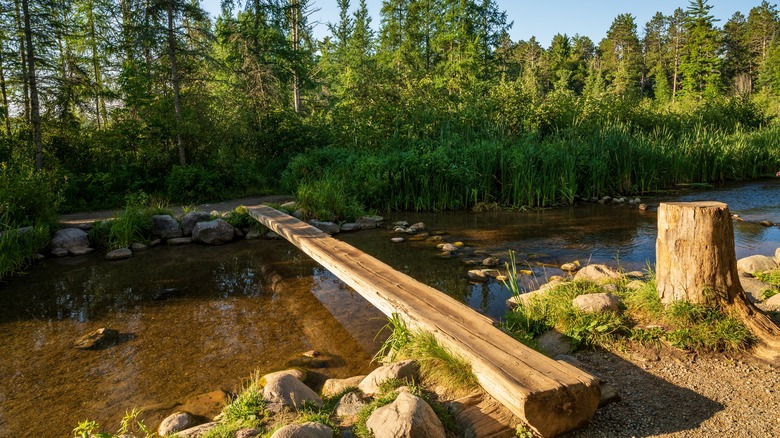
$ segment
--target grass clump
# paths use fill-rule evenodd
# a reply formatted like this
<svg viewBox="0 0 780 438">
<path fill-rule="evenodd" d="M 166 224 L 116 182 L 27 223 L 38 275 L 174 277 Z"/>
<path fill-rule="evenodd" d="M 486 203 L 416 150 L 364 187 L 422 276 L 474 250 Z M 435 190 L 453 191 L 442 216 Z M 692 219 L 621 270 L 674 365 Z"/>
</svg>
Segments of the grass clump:
<svg viewBox="0 0 780 438">
<path fill-rule="evenodd" d="M 22 274 L 24 271 L 34 260 L 35 255 L 44 248 L 48 244 L 50 237 L 50 229 L 47 223 L 39 223 L 26 230 L 19 228 L 12 223 L 7 222 L 8 216 L 4 215 L 0 217 L 0 280 L 10 276 Z"/>
<path fill-rule="evenodd" d="M 772 287 L 763 291 L 762 292 L 762 299 L 766 300 L 779 293 L 780 293 L 780 270 L 775 270 L 771 271 L 763 272 L 758 272 L 753 275 L 761 281 L 768 284 Z"/>
<path fill-rule="evenodd" d="M 124 209 L 118 212 L 112 220 L 95 222 L 89 232 L 89 239 L 94 244 L 112 250 L 129 247 L 133 242 L 147 243 L 153 239 L 151 218 L 155 215 L 173 214 L 165 204 L 155 200 L 141 191 L 125 198 L 126 203 Z"/>
<path fill-rule="evenodd" d="M 432 386 L 440 385 L 458 393 L 471 391 L 478 387 L 476 376 L 472 372 L 470 364 L 464 359 L 454 354 L 439 343 L 431 333 L 410 331 L 398 314 L 393 314 L 385 328 L 390 329 L 391 333 L 374 358 L 389 362 L 407 359 L 413 359 L 417 361 L 420 367 L 420 375 L 423 382 Z"/>
<path fill-rule="evenodd" d="M 127 411 L 120 424 L 119 430 L 114 434 L 106 432 L 99 432 L 100 426 L 95 420 L 87 420 L 79 422 L 77 426 L 73 429 L 73 436 L 79 438 L 112 438 L 126 436 L 152 438 L 156 436 L 155 432 L 149 430 L 142 420 L 138 419 L 140 411 L 136 409 L 132 409 L 131 411 Z"/>
<path fill-rule="evenodd" d="M 627 342 L 658 347 L 665 343 L 673 347 L 691 351 L 733 352 L 745 350 L 755 341 L 749 329 L 736 318 L 715 307 L 681 301 L 664 306 L 657 293 L 655 281 L 652 279 L 639 288 L 633 289 L 618 285 L 616 294 L 621 298 L 625 309 L 619 312 L 584 313 L 572 306 L 572 300 L 579 295 L 605 291 L 595 283 L 578 281 L 563 283 L 545 293 L 527 300 L 506 315 L 503 322 L 504 328 L 516 338 L 529 345 L 534 346 L 537 338 L 548 330 L 554 329 L 571 338 L 573 350 L 584 347 L 606 346 Z"/>
</svg>

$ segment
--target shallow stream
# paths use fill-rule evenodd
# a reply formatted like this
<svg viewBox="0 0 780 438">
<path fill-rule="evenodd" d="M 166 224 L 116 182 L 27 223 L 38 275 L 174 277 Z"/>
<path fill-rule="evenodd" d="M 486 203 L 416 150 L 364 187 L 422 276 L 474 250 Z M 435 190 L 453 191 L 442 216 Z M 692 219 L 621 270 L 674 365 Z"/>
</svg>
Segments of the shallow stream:
<svg viewBox="0 0 780 438">
<path fill-rule="evenodd" d="M 33 267 L 27 275 L 0 284 L 0 437 L 68 436 L 79 421 L 93 418 L 113 432 L 126 409 L 157 405 L 156 419 L 190 396 L 218 389 L 235 390 L 256 370 L 264 372 L 281 369 L 300 359 L 300 353 L 313 349 L 323 353 L 323 367 L 315 371 L 321 377 L 344 377 L 367 372 L 382 337 L 376 338 L 386 319 L 363 299 L 285 241 L 242 241 L 221 247 L 186 246 L 154 248 L 125 261 L 105 262 L 100 254 L 55 260 Z M 737 257 L 758 254 L 772 255 L 780 245 L 780 228 L 759 226 L 760 219 L 780 223 L 780 179 L 701 190 L 692 190 L 642 200 L 651 206 L 644 213 L 634 206 L 588 204 L 567 208 L 483 213 L 455 212 L 433 214 L 395 213 L 387 215 L 387 221 L 423 222 L 447 241 L 464 241 L 467 253 L 457 259 L 441 259 L 433 241 L 390 243 L 391 230 L 367 231 L 337 236 L 345 241 L 494 318 L 502 317 L 509 292 L 497 281 L 473 285 L 466 280 L 467 267 L 462 261 L 494 255 L 506 261 L 509 249 L 516 252 L 520 268 L 532 273 L 523 277 L 525 289 L 532 289 L 550 275 L 561 274 L 556 267 L 565 262 L 605 263 L 632 271 L 654 264 L 656 209 L 658 202 L 670 200 L 720 200 L 747 221 L 734 223 Z M 122 342 L 109 348 L 89 352 L 72 348 L 74 339 L 102 326 L 120 330 Z"/>
</svg>

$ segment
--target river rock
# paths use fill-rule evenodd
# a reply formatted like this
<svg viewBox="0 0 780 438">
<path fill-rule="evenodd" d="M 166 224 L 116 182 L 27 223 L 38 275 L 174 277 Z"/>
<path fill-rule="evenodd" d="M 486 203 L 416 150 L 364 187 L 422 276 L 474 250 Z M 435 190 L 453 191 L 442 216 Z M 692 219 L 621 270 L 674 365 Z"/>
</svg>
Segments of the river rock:
<svg viewBox="0 0 780 438">
<path fill-rule="evenodd" d="M 219 245 L 233 241 L 234 235 L 234 227 L 222 219 L 217 219 L 212 221 L 202 222 L 197 223 L 194 228 L 192 234 L 192 240 L 210 245 Z"/>
<path fill-rule="evenodd" d="M 453 244 L 448 243 L 444 244 L 443 244 L 441 249 L 445 252 L 450 253 L 457 253 L 459 250 L 459 248 Z"/>
<path fill-rule="evenodd" d="M 390 239 L 392 243 L 402 243 L 406 240 L 402 237 L 395 237 Z"/>
<path fill-rule="evenodd" d="M 246 233 L 245 238 L 247 240 L 256 240 L 262 237 L 260 232 L 253 228 Z"/>
<path fill-rule="evenodd" d="M 754 255 L 737 260 L 737 271 L 749 273 L 762 272 L 778 268 L 777 264 L 771 257 L 760 255 Z"/>
<path fill-rule="evenodd" d="M 321 391 L 323 397 L 334 396 L 344 391 L 349 388 L 357 388 L 360 382 L 367 376 L 361 375 L 343 379 L 336 379 L 334 378 L 326 380 Z"/>
<path fill-rule="evenodd" d="M 574 277 L 574 280 L 582 280 L 600 283 L 607 281 L 622 278 L 621 274 L 602 264 L 592 264 L 581 268 Z"/>
<path fill-rule="evenodd" d="M 488 281 L 489 277 L 489 275 L 482 270 L 480 269 L 475 269 L 473 270 L 469 270 L 467 273 L 469 280 L 479 282 L 484 282 Z"/>
<path fill-rule="evenodd" d="M 569 272 L 573 272 L 577 270 L 578 266 L 574 263 L 566 263 L 562 265 L 561 264 L 560 268 L 562 271 Z"/>
<path fill-rule="evenodd" d="M 364 394 L 371 395 L 376 394 L 379 390 L 379 386 L 387 380 L 392 379 L 402 380 L 407 379 L 416 380 L 419 369 L 419 364 L 414 360 L 405 360 L 403 361 L 395 362 L 378 368 L 373 371 L 361 381 L 358 387 Z"/>
<path fill-rule="evenodd" d="M 777 264 L 780 265 L 780 248 L 777 248 L 775 253 L 775 257 L 774 259 Z"/>
<path fill-rule="evenodd" d="M 267 403 L 267 407 L 270 411 L 279 413 L 287 409 L 292 410 L 300 409 L 306 403 L 321 407 L 323 403 L 321 398 L 311 389 L 295 377 L 288 374 L 284 374 L 267 380 L 265 387 L 263 389 L 263 396 Z"/>
<path fill-rule="evenodd" d="M 356 223 L 345 223 L 340 226 L 340 231 L 343 232 L 350 232 L 359 230 L 362 228 Z"/>
<path fill-rule="evenodd" d="M 57 249 L 61 248 L 68 251 L 74 248 L 89 247 L 89 241 L 87 233 L 81 229 L 73 228 L 65 228 L 56 231 L 50 243 L 52 249 Z"/>
<path fill-rule="evenodd" d="M 358 219 L 357 224 L 361 229 L 372 229 L 377 228 L 381 225 L 384 220 L 383 216 L 372 215 L 368 216 L 364 216 Z"/>
<path fill-rule="evenodd" d="M 152 227 L 152 233 L 156 236 L 162 239 L 168 239 L 182 236 L 182 231 L 177 221 L 169 215 L 154 215 L 151 217 Z"/>
<path fill-rule="evenodd" d="M 117 340 L 119 333 L 117 330 L 105 328 L 99 328 L 77 339 L 73 344 L 74 348 L 87 350 L 88 349 L 95 349 L 104 347 Z"/>
<path fill-rule="evenodd" d="M 339 225 L 332 222 L 326 221 L 310 220 L 308 223 L 326 233 L 331 235 L 339 233 L 340 229 Z"/>
<path fill-rule="evenodd" d="M 337 416 L 345 417 L 346 416 L 356 416 L 366 404 L 356 392 L 350 392 L 343 396 L 337 403 L 334 411 Z"/>
<path fill-rule="evenodd" d="M 533 298 L 541 296 L 550 290 L 565 282 L 563 278 L 558 276 L 551 276 L 549 282 L 544 284 L 536 290 L 511 297 L 505 302 L 510 309 L 513 309 L 520 304 L 525 304 Z"/>
<path fill-rule="evenodd" d="M 739 278 L 742 287 L 745 292 L 748 299 L 754 303 L 763 299 L 763 291 L 773 288 L 771 285 L 760 280 L 747 273 L 740 273 Z"/>
<path fill-rule="evenodd" d="M 498 258 L 494 257 L 488 257 L 484 259 L 483 258 L 482 264 L 483 266 L 490 267 L 494 267 L 498 266 L 500 262 Z"/>
<path fill-rule="evenodd" d="M 158 435 L 163 436 L 171 435 L 177 432 L 185 430 L 193 426 L 196 422 L 194 416 L 186 412 L 175 412 L 175 413 L 165 418 L 158 428 Z"/>
<path fill-rule="evenodd" d="M 181 225 L 183 236 L 190 236 L 192 233 L 197 223 L 210 221 L 211 217 L 210 212 L 200 211 L 194 211 L 186 214 L 182 217 L 182 221 Z"/>
<path fill-rule="evenodd" d="M 409 226 L 406 230 L 407 233 L 411 234 L 415 234 L 420 232 L 425 231 L 426 227 L 424 223 L 423 222 L 419 222 Z"/>
<path fill-rule="evenodd" d="M 619 309 L 619 299 L 610 293 L 596 293 L 592 294 L 586 294 L 575 297 L 572 301 L 573 306 L 585 313 L 592 313 L 610 311 L 617 312 Z"/>
<path fill-rule="evenodd" d="M 307 422 L 305 423 L 285 426 L 275 432 L 271 436 L 271 438 L 333 438 L 333 430 L 329 427 L 323 424 L 314 422 Z"/>
<path fill-rule="evenodd" d="M 133 242 L 130 246 L 130 250 L 134 252 L 141 252 L 146 250 L 147 246 L 145 244 L 138 242 Z"/>
<path fill-rule="evenodd" d="M 764 302 L 764 307 L 770 310 L 776 310 L 780 311 L 780 293 L 775 295 L 774 295 L 768 299 Z"/>
<path fill-rule="evenodd" d="M 262 435 L 264 431 L 262 429 L 252 428 L 245 428 L 237 430 L 235 434 L 235 438 L 254 438 Z"/>
<path fill-rule="evenodd" d="M 175 435 L 178 438 L 199 438 L 205 436 L 214 429 L 221 423 L 218 422 L 211 422 L 192 427 L 182 431 L 177 432 Z"/>
<path fill-rule="evenodd" d="M 366 426 L 375 438 L 445 438 L 445 431 L 443 425 L 431 407 L 422 399 L 408 392 L 401 392 L 393 403 L 376 409 L 367 420 Z"/>
<path fill-rule="evenodd" d="M 771 227 L 775 225 L 773 222 L 767 220 L 763 220 L 758 223 L 761 225 L 767 227 Z"/>
<path fill-rule="evenodd" d="M 90 253 L 94 252 L 94 248 L 86 247 L 78 247 L 76 248 L 72 248 L 68 251 L 70 255 L 74 256 L 78 256 L 90 254 Z"/>
<path fill-rule="evenodd" d="M 649 207 L 645 204 L 639 204 L 639 207 L 638 207 L 640 211 L 646 211 L 648 208 Z"/>
<path fill-rule="evenodd" d="M 621 399 L 615 388 L 608 384 L 602 382 L 600 385 L 600 394 L 599 407 L 602 407 L 612 403 L 620 401 Z"/>
<path fill-rule="evenodd" d="M 230 400 L 229 396 L 225 391 L 219 390 L 197 395 L 189 398 L 178 409 L 185 412 L 188 412 L 196 416 L 207 418 L 212 418 L 216 417 Z"/>
<path fill-rule="evenodd" d="M 120 248 L 109 252 L 105 255 L 105 259 L 111 261 L 121 260 L 133 257 L 133 252 L 127 248 Z"/>
<path fill-rule="evenodd" d="M 298 369 L 290 369 L 286 370 L 274 372 L 263 375 L 259 381 L 261 386 L 266 386 L 268 381 L 287 375 L 295 378 L 302 382 L 307 379 L 307 375 L 306 371 Z"/>
</svg>

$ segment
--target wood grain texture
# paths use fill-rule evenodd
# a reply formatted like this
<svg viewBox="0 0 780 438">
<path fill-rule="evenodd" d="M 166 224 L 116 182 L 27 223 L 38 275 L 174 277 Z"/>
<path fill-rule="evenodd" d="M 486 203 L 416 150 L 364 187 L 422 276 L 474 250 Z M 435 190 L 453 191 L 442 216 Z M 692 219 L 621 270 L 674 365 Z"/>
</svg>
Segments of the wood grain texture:
<svg viewBox="0 0 780 438">
<path fill-rule="evenodd" d="M 474 311 L 451 297 L 419 282 L 345 243 L 332 238 L 323 232 L 290 216 L 266 206 L 258 206 L 247 209 L 254 218 L 292 243 L 356 291 L 386 315 L 399 314 L 410 327 L 432 333 L 441 344 L 468 360 L 482 387 L 492 396 L 543 436 L 555 436 L 582 426 L 592 417 L 598 405 L 600 392 L 597 378 L 571 365 L 553 360 L 527 347 L 493 326 L 492 320 Z"/>
</svg>

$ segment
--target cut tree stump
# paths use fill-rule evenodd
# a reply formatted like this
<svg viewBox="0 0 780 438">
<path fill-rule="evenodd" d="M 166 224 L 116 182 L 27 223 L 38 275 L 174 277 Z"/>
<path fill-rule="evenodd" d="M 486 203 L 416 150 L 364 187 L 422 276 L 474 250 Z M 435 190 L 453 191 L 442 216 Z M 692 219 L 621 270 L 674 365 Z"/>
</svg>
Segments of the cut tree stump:
<svg viewBox="0 0 780 438">
<path fill-rule="evenodd" d="M 656 243 L 656 269 L 657 291 L 664 305 L 681 300 L 693 303 L 718 306 L 740 318 L 756 337 L 758 342 L 755 352 L 758 356 L 771 361 L 780 361 L 780 328 L 769 317 L 749 301 L 741 285 L 736 262 L 732 218 L 727 205 L 719 202 L 674 202 L 660 204 L 658 212 L 658 237 Z"/>
<path fill-rule="evenodd" d="M 443 346 L 467 360 L 483 389 L 542 436 L 556 436 L 583 426 L 589 421 L 598 406 L 600 395 L 599 381 L 593 376 L 569 364 L 556 361 L 522 344 L 494 326 L 492 320 L 476 312 L 457 300 L 422 283 L 343 242 L 332 238 L 321 231 L 290 216 L 266 206 L 248 207 L 249 213 L 257 220 L 292 243 L 343 281 L 386 315 L 399 314 L 410 328 L 430 332 Z"/>
</svg>

